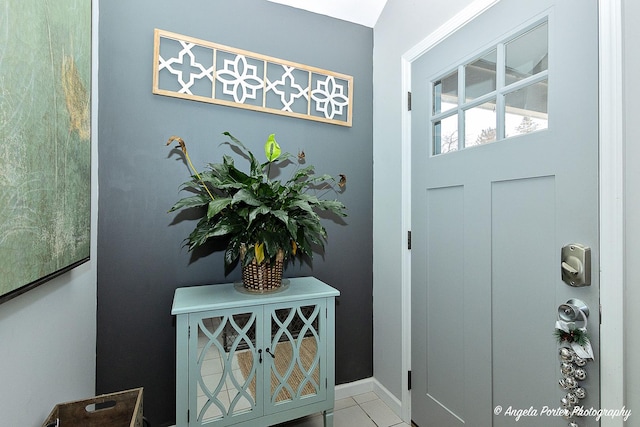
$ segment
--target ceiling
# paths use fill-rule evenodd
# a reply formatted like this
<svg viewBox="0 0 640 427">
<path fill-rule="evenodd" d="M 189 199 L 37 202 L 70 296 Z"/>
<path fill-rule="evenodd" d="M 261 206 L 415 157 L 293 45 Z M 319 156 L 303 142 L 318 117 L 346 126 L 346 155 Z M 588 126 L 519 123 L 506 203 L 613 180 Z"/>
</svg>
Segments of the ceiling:
<svg viewBox="0 0 640 427">
<path fill-rule="evenodd" d="M 269 1 L 329 16 L 373 28 L 385 5 L 388 0 L 267 0 Z"/>
</svg>

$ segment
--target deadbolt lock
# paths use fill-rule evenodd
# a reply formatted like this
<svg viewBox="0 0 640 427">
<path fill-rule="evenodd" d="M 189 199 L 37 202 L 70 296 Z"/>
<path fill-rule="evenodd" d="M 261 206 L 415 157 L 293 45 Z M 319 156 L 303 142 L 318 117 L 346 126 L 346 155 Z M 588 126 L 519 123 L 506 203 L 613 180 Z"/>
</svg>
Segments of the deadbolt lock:
<svg viewBox="0 0 640 427">
<path fill-rule="evenodd" d="M 589 247 L 579 244 L 570 244 L 563 247 L 561 253 L 561 264 L 562 280 L 570 286 L 575 287 L 589 286 L 591 283 L 591 251 Z"/>
</svg>

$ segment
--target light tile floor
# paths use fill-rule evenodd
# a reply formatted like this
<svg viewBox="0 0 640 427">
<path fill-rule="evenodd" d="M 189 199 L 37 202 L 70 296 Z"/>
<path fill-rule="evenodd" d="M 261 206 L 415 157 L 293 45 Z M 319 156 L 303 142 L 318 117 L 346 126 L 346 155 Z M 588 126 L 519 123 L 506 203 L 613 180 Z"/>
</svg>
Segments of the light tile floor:
<svg viewBox="0 0 640 427">
<path fill-rule="evenodd" d="M 335 401 L 334 416 L 334 427 L 411 427 L 405 423 L 373 392 L 363 394 Z M 323 427 L 323 417 L 320 413 L 278 425 L 281 427 Z"/>
<path fill-rule="evenodd" d="M 403 423 L 397 415 L 373 392 L 359 395 L 335 401 L 334 414 L 334 427 L 411 427 L 409 424 Z M 320 413 L 284 423 L 278 425 L 278 427 L 324 427 L 323 417 Z"/>
</svg>

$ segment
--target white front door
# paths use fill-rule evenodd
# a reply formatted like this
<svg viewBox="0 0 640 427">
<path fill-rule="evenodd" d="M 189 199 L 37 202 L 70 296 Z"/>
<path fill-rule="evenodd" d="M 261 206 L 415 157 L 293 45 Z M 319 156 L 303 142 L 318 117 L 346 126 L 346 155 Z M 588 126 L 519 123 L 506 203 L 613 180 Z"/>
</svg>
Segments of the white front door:
<svg viewBox="0 0 640 427">
<path fill-rule="evenodd" d="M 562 398 L 574 390 L 563 390 L 559 384 L 562 375 L 554 331 L 560 305 L 575 297 L 590 306 L 587 328 L 596 358 L 584 367 L 588 378 L 577 381 L 586 394 L 575 406 L 599 409 L 598 156 L 598 5 L 596 0 L 502 0 L 414 61 L 411 69 L 412 122 L 412 420 L 419 426 L 566 426 L 569 422 L 558 414 Z M 591 286 L 572 287 L 561 281 L 561 248 L 575 242 L 591 248 Z M 581 427 L 599 425 L 593 416 L 572 419 Z"/>
</svg>

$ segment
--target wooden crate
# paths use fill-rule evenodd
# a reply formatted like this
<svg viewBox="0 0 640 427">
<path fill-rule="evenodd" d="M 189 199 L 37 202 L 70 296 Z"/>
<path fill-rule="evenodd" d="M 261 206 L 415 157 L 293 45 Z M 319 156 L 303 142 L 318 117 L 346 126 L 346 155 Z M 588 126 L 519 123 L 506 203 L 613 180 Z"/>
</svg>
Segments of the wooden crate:
<svg viewBox="0 0 640 427">
<path fill-rule="evenodd" d="M 120 392 L 106 394 L 83 400 L 58 404 L 52 410 L 42 427 L 70 427 L 74 426 L 83 427 L 143 427 L 143 387 Z"/>
</svg>

